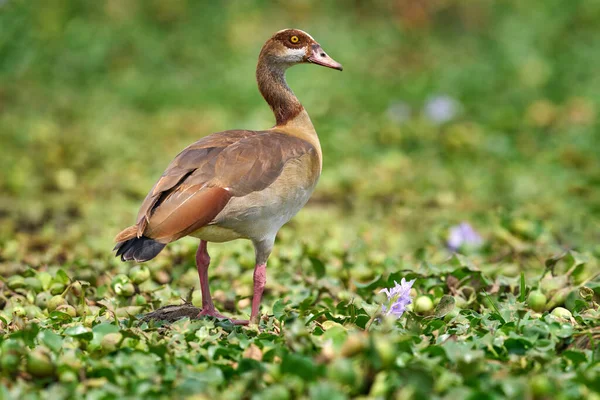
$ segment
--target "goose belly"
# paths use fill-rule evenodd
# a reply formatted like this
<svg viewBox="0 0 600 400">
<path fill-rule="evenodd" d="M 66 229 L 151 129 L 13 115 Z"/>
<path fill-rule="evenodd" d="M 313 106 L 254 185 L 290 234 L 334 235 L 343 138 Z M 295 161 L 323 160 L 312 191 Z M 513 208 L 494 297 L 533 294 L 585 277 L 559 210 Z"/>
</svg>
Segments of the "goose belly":
<svg viewBox="0 0 600 400">
<path fill-rule="evenodd" d="M 278 230 L 294 216 L 308 201 L 316 185 L 319 174 L 305 164 L 305 159 L 300 158 L 286 164 L 279 177 L 268 187 L 261 191 L 253 192 L 245 196 L 232 198 L 210 225 L 200 230 L 199 234 L 211 235 L 215 239 L 226 239 L 224 240 L 212 240 L 208 237 L 203 239 L 211 241 L 226 241 L 242 237 L 256 241 L 274 238 Z"/>
</svg>

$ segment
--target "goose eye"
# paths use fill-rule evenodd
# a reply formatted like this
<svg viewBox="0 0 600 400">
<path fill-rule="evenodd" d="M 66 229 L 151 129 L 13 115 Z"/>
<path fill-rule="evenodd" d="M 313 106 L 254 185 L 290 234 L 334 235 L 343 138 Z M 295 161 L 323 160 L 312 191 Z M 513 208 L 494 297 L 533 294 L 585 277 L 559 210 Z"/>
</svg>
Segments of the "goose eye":
<svg viewBox="0 0 600 400">
<path fill-rule="evenodd" d="M 296 35 L 290 37 L 290 41 L 293 43 L 298 43 L 299 41 L 299 40 L 298 36 L 294 36 Z"/>
</svg>

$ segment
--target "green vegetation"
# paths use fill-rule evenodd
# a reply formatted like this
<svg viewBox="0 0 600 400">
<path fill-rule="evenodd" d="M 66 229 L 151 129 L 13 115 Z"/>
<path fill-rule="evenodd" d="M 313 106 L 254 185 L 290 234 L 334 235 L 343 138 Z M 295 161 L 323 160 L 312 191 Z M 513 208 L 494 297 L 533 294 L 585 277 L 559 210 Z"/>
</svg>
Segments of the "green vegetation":
<svg viewBox="0 0 600 400">
<path fill-rule="evenodd" d="M 600 123 L 600 3 L 594 0 L 497 1 L 385 1 L 199 2 L 188 0 L 150 1 L 0 0 L 0 398 L 132 398 L 315 399 L 373 398 L 458 399 L 600 399 L 600 280 L 596 276 L 600 268 Z M 321 138 L 325 160 L 322 178 L 310 204 L 281 231 L 269 265 L 261 326 L 244 328 L 210 320 L 181 320 L 171 325 L 141 322 L 138 316 L 165 305 L 200 300 L 193 255 L 198 241 L 187 238 L 170 245 L 158 258 L 139 267 L 112 258 L 112 237 L 132 222 L 140 202 L 170 160 L 188 144 L 209 133 L 234 128 L 261 129 L 272 125 L 272 116 L 255 88 L 254 69 L 260 45 L 276 30 L 294 26 L 311 33 L 344 68 L 343 74 L 309 65 L 289 70 L 288 81 L 311 115 Z M 253 255 L 249 242 L 209 245 L 211 285 L 219 310 L 246 319 L 250 309 Z M 412 307 L 399 319 L 379 315 L 385 296 L 378 291 L 415 278 Z M 466 220 L 484 239 L 451 253 L 446 243 L 450 228 Z"/>
</svg>

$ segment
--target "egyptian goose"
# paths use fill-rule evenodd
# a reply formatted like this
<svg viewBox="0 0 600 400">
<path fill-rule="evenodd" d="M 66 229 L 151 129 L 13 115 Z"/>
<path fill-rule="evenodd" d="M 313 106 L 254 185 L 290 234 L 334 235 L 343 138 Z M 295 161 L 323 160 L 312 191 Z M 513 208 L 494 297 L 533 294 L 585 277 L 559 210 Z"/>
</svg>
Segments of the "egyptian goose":
<svg viewBox="0 0 600 400">
<path fill-rule="evenodd" d="M 175 157 L 144 200 L 139 211 L 136 224 L 125 229 L 116 236 L 116 254 L 124 261 L 144 262 L 156 257 L 167 244 L 187 235 L 200 238 L 196 259 L 202 295 L 202 309 L 200 316 L 226 318 L 216 310 L 211 297 L 208 280 L 209 255 L 207 251 L 207 242 L 224 242 L 242 238 L 252 240 L 255 250 L 254 288 L 250 321 L 254 323 L 258 322 L 260 304 L 266 280 L 266 262 L 272 250 L 277 232 L 287 222 L 306 204 L 316 185 L 322 169 L 322 154 L 319 139 L 308 114 L 287 84 L 285 78 L 286 69 L 296 64 L 311 63 L 342 71 L 342 65 L 330 58 L 310 35 L 298 29 L 286 29 L 276 33 L 262 47 L 257 64 L 256 77 L 260 92 L 273 111 L 276 121 L 275 127 L 262 131 L 232 130 L 211 134 L 190 145 Z M 236 324 L 248 324 L 249 320 L 231 320 Z"/>
</svg>

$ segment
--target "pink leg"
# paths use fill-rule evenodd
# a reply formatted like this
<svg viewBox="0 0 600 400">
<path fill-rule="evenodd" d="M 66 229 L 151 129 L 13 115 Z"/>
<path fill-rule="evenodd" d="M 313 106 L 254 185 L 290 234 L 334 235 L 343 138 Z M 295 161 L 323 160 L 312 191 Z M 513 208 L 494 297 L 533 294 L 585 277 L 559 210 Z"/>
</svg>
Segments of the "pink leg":
<svg viewBox="0 0 600 400">
<path fill-rule="evenodd" d="M 266 281 L 266 264 L 262 263 L 255 266 L 254 275 L 254 290 L 252 304 L 251 316 L 250 321 L 253 323 L 258 323 L 260 317 L 259 313 L 260 309 L 260 305 Z"/>
<path fill-rule="evenodd" d="M 210 262 L 210 257 L 207 251 L 207 242 L 202 239 L 196 254 L 196 261 L 200 282 L 202 297 L 202 310 L 199 314 L 199 317 L 204 316 L 209 316 L 224 319 L 228 319 L 233 323 L 237 325 L 247 325 L 249 321 L 231 319 L 221 314 L 216 310 L 210 293 L 210 289 L 208 279 L 208 269 Z"/>
<path fill-rule="evenodd" d="M 198 248 L 196 255 L 196 260 L 197 268 L 199 276 L 202 296 L 202 306 L 203 312 L 214 312 L 215 309 L 210 292 L 210 289 L 208 281 L 208 269 L 210 262 L 210 257 L 207 251 L 207 242 L 202 240 Z"/>
</svg>

